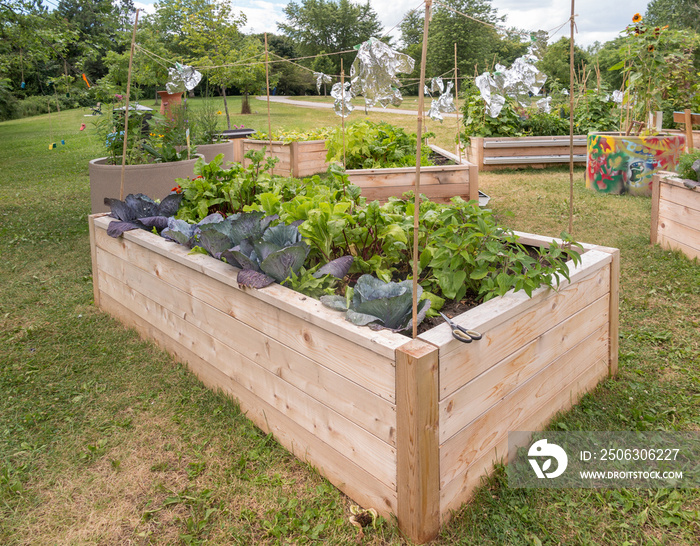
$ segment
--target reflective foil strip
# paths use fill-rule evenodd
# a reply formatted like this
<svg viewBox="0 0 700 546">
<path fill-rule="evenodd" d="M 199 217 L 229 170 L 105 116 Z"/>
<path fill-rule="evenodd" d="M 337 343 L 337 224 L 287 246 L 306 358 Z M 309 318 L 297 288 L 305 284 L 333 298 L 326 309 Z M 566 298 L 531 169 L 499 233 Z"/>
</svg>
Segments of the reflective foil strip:
<svg viewBox="0 0 700 546">
<path fill-rule="evenodd" d="M 551 102 L 552 98 L 553 97 L 549 96 L 548 97 L 540 99 L 536 102 L 537 107 L 542 111 L 548 114 L 551 113 Z"/>
<path fill-rule="evenodd" d="M 320 95 L 320 93 L 321 85 L 325 83 L 329 85 L 332 81 L 332 80 L 331 76 L 325 74 L 320 72 L 314 72 L 313 74 L 316 79 L 317 90 Z"/>
<path fill-rule="evenodd" d="M 168 69 L 169 80 L 166 84 L 166 91 L 171 94 L 192 90 L 198 85 L 203 75 L 195 69 L 193 67 L 177 63 L 175 67 Z"/>
<path fill-rule="evenodd" d="M 536 58 L 531 55 L 526 55 L 515 60 L 512 66 L 508 68 L 496 63 L 494 74 L 484 73 L 476 78 L 475 82 L 487 107 L 486 111 L 492 117 L 497 117 L 505 103 L 505 96 L 514 98 L 520 106 L 527 107 L 532 103 L 532 97 L 538 94 L 546 81 L 547 76 L 538 70 L 534 65 Z"/>
<path fill-rule="evenodd" d="M 370 107 L 377 103 L 384 107 L 390 104 L 399 106 L 403 100 L 398 88 L 402 85 L 396 77 L 397 72 L 408 73 L 413 71 L 415 61 L 407 55 L 397 52 L 381 41 L 373 38 L 361 44 L 356 57 L 351 68 L 350 77 L 353 95 L 362 95 L 365 100 L 366 107 Z"/>
<path fill-rule="evenodd" d="M 433 98 L 429 112 L 429 117 L 436 121 L 443 121 L 442 113 L 450 113 L 456 111 L 452 94 L 453 82 L 447 82 L 447 86 L 443 86 L 441 78 L 435 78 L 440 80 L 439 85 L 439 89 L 441 93 L 438 98 Z"/>
<path fill-rule="evenodd" d="M 354 110 L 354 106 L 350 103 L 353 97 L 352 87 L 350 82 L 344 82 L 344 85 L 339 82 L 334 84 L 331 90 L 331 96 L 335 99 L 334 104 L 334 109 L 337 116 L 346 117 Z"/>
</svg>

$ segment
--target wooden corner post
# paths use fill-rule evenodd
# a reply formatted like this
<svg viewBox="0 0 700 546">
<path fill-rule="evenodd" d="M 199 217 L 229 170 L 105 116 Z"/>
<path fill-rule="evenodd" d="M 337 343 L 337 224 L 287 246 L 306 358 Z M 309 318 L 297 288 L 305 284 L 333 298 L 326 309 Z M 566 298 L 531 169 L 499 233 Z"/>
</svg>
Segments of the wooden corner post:
<svg viewBox="0 0 700 546">
<path fill-rule="evenodd" d="M 89 236 L 91 249 L 92 269 L 93 285 L 94 303 L 96 307 L 100 308 L 100 292 L 98 284 L 98 271 L 96 253 L 96 238 L 94 221 L 95 219 L 95 215 L 88 215 L 89 231 Z"/>
<path fill-rule="evenodd" d="M 424 543 L 436 537 L 440 527 L 439 462 L 439 416 L 438 349 L 431 344 L 415 339 L 397 349 L 396 354 L 397 469 L 397 517 L 400 530 L 411 540 L 417 543 Z"/>
</svg>

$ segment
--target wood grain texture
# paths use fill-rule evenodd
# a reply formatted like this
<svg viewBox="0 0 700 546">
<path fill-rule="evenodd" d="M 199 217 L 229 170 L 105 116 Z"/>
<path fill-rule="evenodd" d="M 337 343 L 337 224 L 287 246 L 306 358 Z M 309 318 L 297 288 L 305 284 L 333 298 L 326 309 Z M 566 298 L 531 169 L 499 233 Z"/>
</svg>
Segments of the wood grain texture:
<svg viewBox="0 0 700 546">
<path fill-rule="evenodd" d="M 442 524 L 446 523 L 453 512 L 459 509 L 463 502 L 468 501 L 473 492 L 481 483 L 483 476 L 491 472 L 495 463 L 506 462 L 508 455 L 508 437 L 506 436 L 463 471 L 455 475 L 451 481 L 441 486 L 441 504 Z M 534 413 L 515 424 L 511 431 L 532 431 L 543 430 L 547 425 L 553 416 L 559 412 L 568 410 L 579 401 L 584 394 L 592 390 L 607 375 L 607 367 L 603 359 L 594 365 L 584 370 L 568 385 L 553 395 L 547 402 L 547 411 L 543 413 Z M 527 445 L 526 442 L 519 445 Z"/>
<path fill-rule="evenodd" d="M 222 372 L 218 370 L 170 337 L 136 315 L 120 302 L 104 294 L 102 301 L 102 308 L 127 326 L 136 329 L 144 338 L 152 340 L 173 355 L 175 359 L 188 365 L 204 384 L 213 389 L 222 391 L 238 401 L 242 412 L 264 432 L 273 434 L 277 441 L 298 458 L 314 467 L 332 483 L 356 502 L 365 507 L 374 507 L 384 517 L 389 518 L 396 513 L 396 491 L 382 483 L 355 461 L 333 449 L 290 419 L 284 414 L 255 396 Z"/>
<path fill-rule="evenodd" d="M 521 430 L 520 423 L 535 417 L 543 420 L 553 417 L 556 412 L 550 401 L 558 393 L 565 391 L 567 396 L 578 397 L 578 393 L 571 391 L 568 386 L 585 370 L 593 369 L 596 376 L 608 374 L 608 333 L 607 324 L 588 338 L 555 360 L 546 368 L 531 378 L 470 424 L 440 446 L 440 478 L 441 488 L 464 472 L 476 461 L 505 439 L 509 431 Z"/>
<path fill-rule="evenodd" d="M 122 303 L 136 315 L 164 333 L 171 332 L 178 343 L 229 377 L 253 395 L 286 415 L 297 424 L 335 450 L 344 454 L 371 471 L 374 476 L 392 489 L 396 487 L 395 479 L 396 455 L 395 449 L 333 410 L 315 400 L 305 392 L 291 385 L 273 373 L 256 364 L 239 353 L 231 346 L 182 319 L 161 305 L 130 288 L 117 279 L 100 271 L 101 292 Z"/>
<path fill-rule="evenodd" d="M 440 518 L 439 493 L 438 384 L 438 350 L 433 346 L 418 340 L 413 340 L 397 350 L 396 366 L 397 402 L 397 515 L 401 531 L 415 542 L 422 543 L 435 538 L 439 532 Z"/>
</svg>

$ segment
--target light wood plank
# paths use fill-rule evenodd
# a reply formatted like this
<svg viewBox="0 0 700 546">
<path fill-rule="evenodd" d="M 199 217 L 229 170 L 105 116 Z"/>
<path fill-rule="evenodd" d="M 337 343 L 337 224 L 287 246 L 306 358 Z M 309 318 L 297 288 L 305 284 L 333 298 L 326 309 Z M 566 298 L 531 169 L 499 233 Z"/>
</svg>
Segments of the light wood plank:
<svg viewBox="0 0 700 546">
<path fill-rule="evenodd" d="M 391 445 L 395 445 L 396 421 L 396 411 L 394 405 L 365 388 L 298 352 L 282 344 L 277 340 L 221 311 L 131 264 L 98 248 L 100 268 L 129 287 L 160 305 L 186 322 L 230 346 L 238 353 L 278 376 Z"/>
<path fill-rule="evenodd" d="M 396 511 L 396 491 L 386 486 L 354 461 L 333 449 L 290 419 L 283 413 L 253 395 L 223 373 L 213 368 L 205 361 L 162 332 L 154 328 L 116 300 L 104 295 L 102 302 L 102 308 L 128 326 L 134 328 L 144 337 L 152 340 L 172 354 L 177 360 L 186 364 L 210 389 L 219 386 L 227 394 L 238 401 L 243 412 L 250 419 L 265 433 L 272 433 L 278 442 L 298 458 L 314 467 L 332 483 L 356 502 L 365 507 L 374 507 L 383 517 L 390 518 Z"/>
<path fill-rule="evenodd" d="M 224 284 L 184 265 L 175 262 L 122 239 L 113 239 L 98 231 L 98 243 L 102 249 L 167 282 L 195 298 L 208 304 L 275 339 L 286 346 L 318 362 L 391 402 L 395 402 L 395 383 L 394 360 L 373 351 L 376 345 L 365 347 L 356 345 L 353 337 L 344 335 L 341 327 L 334 332 L 310 324 L 303 319 L 290 314 L 271 303 L 261 302 L 256 297 L 261 291 L 250 291 L 234 290 L 230 285 Z M 331 320 L 324 327 L 334 327 L 333 320 L 360 329 L 337 316 L 341 314 L 324 308 L 325 312 L 332 313 Z M 399 336 L 399 340 L 398 347 L 406 341 L 406 336 Z M 218 262 L 226 268 L 233 269 L 222 262 Z M 199 255 L 209 261 L 218 261 Z M 174 245 L 180 251 L 179 245 Z"/>
<path fill-rule="evenodd" d="M 276 283 L 260 290 L 241 290 L 236 281 L 238 269 L 212 257 L 199 254 L 190 254 L 187 248 L 143 230 L 128 231 L 120 239 L 112 239 L 105 234 L 111 219 L 104 217 L 95 219 L 95 226 L 101 228 L 95 233 L 99 246 L 137 265 L 143 260 L 148 258 L 148 251 L 153 252 L 223 284 L 236 289 L 233 293 L 246 295 L 254 299 L 267 303 L 304 321 L 329 331 L 373 352 L 393 361 L 395 350 L 406 342 L 405 336 L 384 330 L 374 331 L 356 326 L 343 319 L 341 313 L 326 308 L 318 301 L 293 291 Z"/>
<path fill-rule="evenodd" d="M 463 503 L 467 502 L 486 474 L 490 474 L 495 463 L 505 462 L 508 455 L 508 438 L 507 436 L 465 470 L 441 488 L 441 504 L 442 524 L 446 523 L 454 511 L 458 510 Z M 548 401 L 548 411 L 543 414 L 533 414 L 516 425 L 513 431 L 532 431 L 543 430 L 555 414 L 569 409 L 576 404 L 585 393 L 594 389 L 607 372 L 605 364 L 601 361 L 596 365 L 584 370 L 574 381 Z M 520 445 L 527 445 L 528 441 Z"/>
<path fill-rule="evenodd" d="M 224 373 L 253 394 L 286 415 L 308 431 L 338 451 L 347 455 L 372 472 L 380 480 L 391 488 L 396 488 L 396 452 L 394 448 L 317 401 L 301 390 L 293 386 L 236 352 L 232 347 L 189 324 L 166 309 L 101 271 L 100 280 L 102 292 L 123 303 L 137 315 L 163 332 L 173 332 L 178 343 Z"/>
<path fill-rule="evenodd" d="M 576 314 L 568 318 L 486 371 L 440 402 L 440 443 L 444 442 L 503 399 L 529 379 L 551 364 L 557 356 L 570 350 L 592 334 L 609 324 L 609 298 L 605 296 L 597 300 Z"/>
<path fill-rule="evenodd" d="M 583 370 L 592 368 L 596 370 L 595 375 L 599 375 L 601 368 L 606 376 L 608 372 L 608 340 L 609 332 L 606 325 L 581 343 L 555 360 L 552 364 L 534 376 L 477 419 L 441 445 L 440 471 L 441 477 L 441 488 L 459 475 L 507 436 L 508 431 L 518 430 L 518 424 L 535 415 L 551 418 L 554 414 L 549 403 L 556 394 L 563 390 L 569 391 L 567 387 Z"/>
<path fill-rule="evenodd" d="M 667 179 L 661 181 L 659 189 L 659 201 L 678 205 L 687 209 L 692 214 L 697 216 L 700 215 L 700 189 L 694 190 L 685 187 L 680 179 Z"/>
<path fill-rule="evenodd" d="M 687 209 L 679 208 L 675 205 L 667 207 L 665 202 L 661 201 L 660 208 L 658 231 L 659 236 L 669 239 L 677 240 L 692 248 L 700 248 L 700 215 L 696 215 L 688 214 Z"/>
<path fill-rule="evenodd" d="M 525 293 L 512 293 L 503 298 L 491 300 L 455 318 L 458 324 L 481 332 L 483 337 L 480 341 L 469 344 L 460 343 L 452 338 L 450 328 L 445 324 L 436 327 L 418 337 L 440 347 L 441 400 L 492 366 L 578 311 L 609 292 L 610 274 L 609 269 L 610 257 L 605 254 L 605 266 L 588 272 L 589 276 L 556 292 L 552 290 L 538 294 L 534 293 L 530 300 Z"/>
<path fill-rule="evenodd" d="M 700 259 L 700 249 L 694 247 L 674 238 L 669 237 L 663 234 L 659 234 L 658 241 L 662 249 L 679 251 L 686 255 L 691 260 L 696 258 Z"/>
<path fill-rule="evenodd" d="M 102 215 L 97 215 L 93 214 L 88 216 L 89 234 L 91 254 L 93 289 L 93 296 L 94 304 L 99 307 L 100 305 L 100 294 L 98 282 L 98 270 L 96 258 L 96 239 L 95 241 L 96 234 L 95 219 Z"/>
<path fill-rule="evenodd" d="M 404 534 L 420 544 L 436 537 L 439 531 L 439 478 L 438 353 L 435 347 L 418 340 L 413 340 L 397 350 L 396 382 L 397 386 L 397 516 L 400 528 Z"/>
</svg>

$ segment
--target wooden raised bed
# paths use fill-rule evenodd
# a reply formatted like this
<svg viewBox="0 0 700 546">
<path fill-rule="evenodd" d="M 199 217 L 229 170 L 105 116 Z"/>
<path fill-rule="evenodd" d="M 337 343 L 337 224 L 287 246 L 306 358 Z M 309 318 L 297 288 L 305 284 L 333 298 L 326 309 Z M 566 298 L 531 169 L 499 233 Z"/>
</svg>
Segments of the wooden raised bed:
<svg viewBox="0 0 700 546">
<path fill-rule="evenodd" d="M 456 164 L 450 165 L 440 165 L 421 167 L 420 193 L 437 202 L 449 202 L 452 197 L 459 196 L 466 200 L 479 200 L 477 167 L 463 158 L 460 162 L 458 157 L 434 145 L 429 145 L 433 152 Z M 350 183 L 359 186 L 362 190 L 362 195 L 369 200 L 378 200 L 385 203 L 391 196 L 400 197 L 405 193 L 413 190 L 415 181 L 416 167 L 403 167 L 401 168 L 369 169 L 350 169 L 346 171 Z"/>
<path fill-rule="evenodd" d="M 244 156 L 249 150 L 261 150 L 265 148 L 267 152 L 279 159 L 272 172 L 276 175 L 283 176 L 291 176 L 297 178 L 301 178 L 326 171 L 328 167 L 326 156 L 325 140 L 291 142 L 286 144 L 281 141 L 272 141 L 271 146 L 269 141 L 244 139 L 242 143 L 242 151 Z M 251 162 L 243 157 L 243 165 L 246 166 Z"/>
<path fill-rule="evenodd" d="M 652 185 L 651 244 L 660 244 L 662 248 L 670 250 L 679 250 L 691 259 L 700 257 L 700 187 L 696 186 L 690 188 L 674 173 L 663 171 L 654 175 Z"/>
<path fill-rule="evenodd" d="M 482 341 L 462 345 L 453 339 L 444 323 L 413 340 L 398 334 L 357 327 L 317 301 L 276 284 L 261 290 L 239 289 L 235 268 L 144 231 L 130 231 L 117 240 L 107 236 L 108 216 L 90 216 L 95 304 L 187 364 L 204 383 L 237 399 L 246 415 L 298 457 L 309 463 L 362 507 L 373 507 L 385 517 L 395 514 L 402 532 L 419 543 L 433 538 L 455 509 L 468 499 L 480 480 L 508 452 L 508 431 L 540 430 L 557 412 L 567 409 L 601 380 L 617 370 L 619 250 L 589 246 L 579 266 L 570 265 L 571 282 L 563 281 L 559 290 L 539 289 L 529 299 L 522 291 L 491 300 L 455 318 L 457 322 L 484 333 Z M 551 239 L 522 235 L 525 243 L 546 244 Z"/>
<path fill-rule="evenodd" d="M 469 160 L 477 165 L 478 170 L 486 170 L 507 169 L 528 167 L 541 168 L 555 164 L 568 164 L 570 156 L 570 136 L 524 137 L 470 137 Z M 574 140 L 574 164 L 586 164 L 586 135 L 575 135 Z"/>
</svg>

